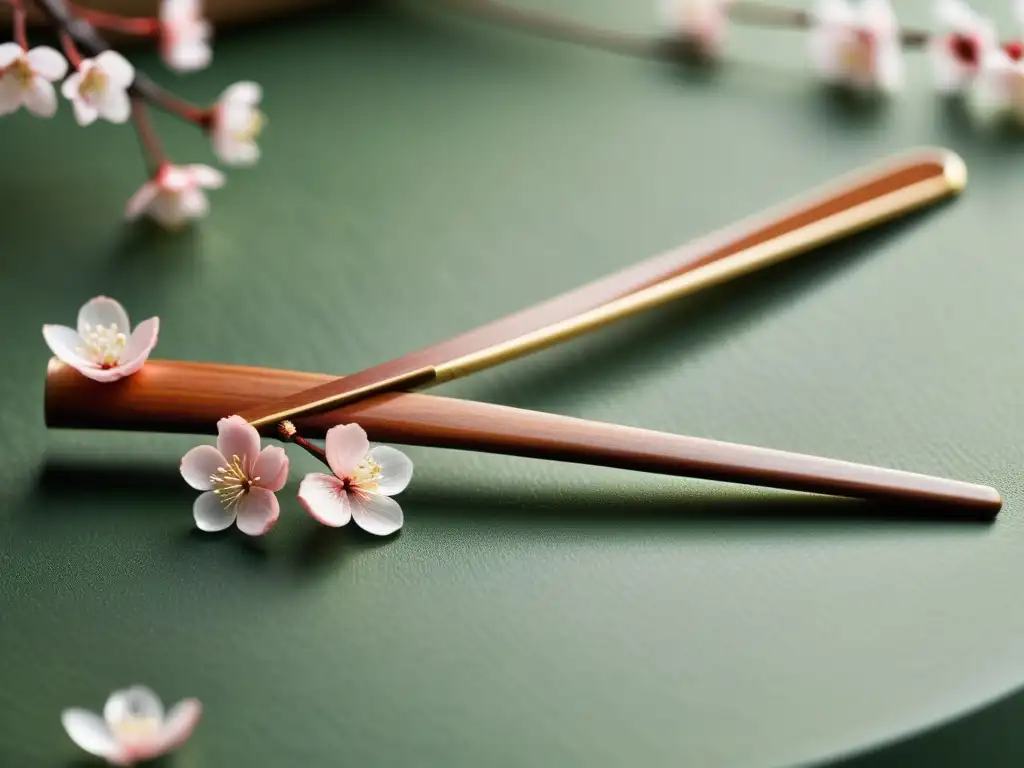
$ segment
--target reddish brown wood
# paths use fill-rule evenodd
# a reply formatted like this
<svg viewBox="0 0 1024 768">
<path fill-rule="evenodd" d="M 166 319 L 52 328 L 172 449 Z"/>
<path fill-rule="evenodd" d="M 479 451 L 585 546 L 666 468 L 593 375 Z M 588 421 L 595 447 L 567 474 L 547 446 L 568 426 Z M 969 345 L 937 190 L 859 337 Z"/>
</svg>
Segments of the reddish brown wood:
<svg viewBox="0 0 1024 768">
<path fill-rule="evenodd" d="M 992 488 L 951 480 L 791 453 L 614 425 L 488 404 L 413 393 L 393 393 L 374 397 L 337 410 L 297 420 L 296 425 L 306 437 L 322 437 L 327 429 L 339 423 L 359 422 L 374 441 L 452 448 L 606 466 L 849 497 L 939 504 L 982 519 L 992 518 L 1002 505 L 999 493 Z M 217 420 L 267 399 L 283 397 L 334 378 L 326 375 L 223 365 L 150 360 L 140 373 L 114 384 L 97 384 L 59 362 L 51 361 L 46 378 L 46 422 L 49 427 L 214 434 Z M 276 436 L 275 426 L 265 428 L 265 435 Z"/>
<path fill-rule="evenodd" d="M 893 159 L 877 168 L 856 174 L 671 251 L 649 259 L 540 304 L 438 344 L 339 379 L 333 379 L 306 391 L 297 392 L 287 397 L 254 404 L 239 414 L 248 421 L 256 421 L 280 412 L 368 386 L 428 366 L 433 366 L 514 338 L 602 305 L 657 283 L 725 257 L 883 195 L 945 174 L 950 155 L 946 150 L 918 150 Z"/>
</svg>

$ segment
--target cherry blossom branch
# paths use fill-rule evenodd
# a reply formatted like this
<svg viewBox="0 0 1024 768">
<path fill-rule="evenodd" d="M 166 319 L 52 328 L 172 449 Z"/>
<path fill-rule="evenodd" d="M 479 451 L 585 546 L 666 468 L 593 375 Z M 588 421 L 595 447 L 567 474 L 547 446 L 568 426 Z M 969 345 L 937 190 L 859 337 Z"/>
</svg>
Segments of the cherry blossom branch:
<svg viewBox="0 0 1024 768">
<path fill-rule="evenodd" d="M 27 32 L 27 12 L 24 4 L 24 0 L 10 0 L 12 10 L 13 32 L 14 39 L 17 44 L 21 46 L 23 50 L 28 50 L 29 46 Z"/>
<path fill-rule="evenodd" d="M 81 6 L 75 3 L 68 3 L 69 10 L 78 18 L 90 24 L 96 28 L 135 36 L 154 37 L 159 35 L 161 30 L 159 19 L 152 17 L 130 17 Z"/>
<path fill-rule="evenodd" d="M 746 0 L 737 0 L 728 6 L 727 12 L 731 21 L 748 26 L 799 29 L 810 29 L 813 25 L 813 15 L 808 11 L 777 6 Z M 901 32 L 901 41 L 904 47 L 913 49 L 923 47 L 932 37 L 927 31 L 903 28 Z"/>
<path fill-rule="evenodd" d="M 60 36 L 62 47 L 72 67 L 76 70 L 81 68 L 82 57 L 75 44 L 73 39 L 66 33 L 61 33 Z"/>
<path fill-rule="evenodd" d="M 149 119 L 148 111 L 145 102 L 138 96 L 132 96 L 132 121 L 143 152 L 144 159 L 148 164 L 151 175 L 155 174 L 160 167 L 168 162 L 162 144 Z"/>
<path fill-rule="evenodd" d="M 281 441 L 294 443 L 305 450 L 311 455 L 329 467 L 331 467 L 327 459 L 325 450 L 307 440 L 299 435 L 296 429 L 291 421 L 283 421 L 278 426 L 278 431 Z"/>
</svg>

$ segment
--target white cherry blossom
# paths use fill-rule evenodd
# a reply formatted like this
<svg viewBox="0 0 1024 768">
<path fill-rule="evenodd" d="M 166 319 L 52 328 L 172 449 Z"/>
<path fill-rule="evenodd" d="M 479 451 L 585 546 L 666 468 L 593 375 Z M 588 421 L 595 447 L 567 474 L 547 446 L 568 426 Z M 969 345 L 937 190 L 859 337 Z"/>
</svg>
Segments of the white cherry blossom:
<svg viewBox="0 0 1024 768">
<path fill-rule="evenodd" d="M 129 200 L 126 207 L 126 218 L 132 221 L 145 213 L 156 222 L 168 229 L 179 229 L 189 221 L 204 217 L 209 211 L 209 203 L 204 190 L 221 188 L 225 182 L 225 177 L 220 171 L 205 165 L 197 164 L 182 166 L 164 164 Z"/>
<path fill-rule="evenodd" d="M 61 721 L 69 737 L 82 749 L 92 755 L 104 759 L 111 765 L 130 766 L 143 761 L 148 761 L 177 749 L 190 737 L 202 714 L 202 705 L 197 699 L 186 699 L 179 702 L 166 713 L 159 697 L 149 688 L 137 685 L 111 694 L 104 707 L 102 716 L 81 708 L 70 708 L 61 713 Z"/>
<path fill-rule="evenodd" d="M 725 42 L 728 23 L 728 6 L 731 0 L 660 0 L 659 7 L 660 20 L 663 28 L 674 38 L 693 44 L 702 55 L 714 58 L 720 57 Z"/>
<path fill-rule="evenodd" d="M 209 41 L 212 34 L 212 28 L 209 22 L 204 18 L 201 0 L 162 0 L 159 12 L 159 18 L 161 33 L 161 55 L 166 65 L 177 72 L 191 72 L 206 68 L 212 60 L 212 52 Z"/>
<path fill-rule="evenodd" d="M 936 10 L 943 32 L 932 37 L 928 47 L 936 88 L 943 93 L 958 93 L 971 84 L 980 71 L 982 62 L 987 53 L 998 48 L 998 42 L 995 27 L 991 20 L 978 14 L 963 0 L 939 0 Z"/>
<path fill-rule="evenodd" d="M 71 102 L 76 120 L 82 127 L 91 124 L 99 117 L 114 123 L 125 123 L 131 114 L 131 105 L 127 90 L 135 78 L 134 66 L 116 51 L 105 51 L 94 59 L 86 59 L 81 62 L 77 71 L 71 74 L 62 84 L 62 94 Z"/>
<path fill-rule="evenodd" d="M 258 107 L 262 97 L 262 89 L 258 84 L 251 82 L 241 82 L 228 87 L 222 94 L 214 108 L 211 132 L 214 151 L 222 162 L 231 165 L 252 165 L 259 159 L 260 151 L 256 141 L 265 122 L 265 117 Z"/>
<path fill-rule="evenodd" d="M 64 56 L 51 47 L 39 46 L 26 52 L 18 43 L 8 42 L 0 45 L 0 116 L 13 113 L 23 106 L 34 115 L 41 117 L 53 117 L 57 108 L 57 98 L 53 83 L 63 79 L 69 66 Z"/>
<path fill-rule="evenodd" d="M 903 89 L 904 71 L 899 27 L 894 13 L 888 0 L 820 0 L 812 15 L 813 25 L 810 34 L 812 63 L 822 80 L 829 84 L 847 87 L 859 92 L 879 92 L 891 94 Z"/>
<path fill-rule="evenodd" d="M 1024 48 L 1019 44 L 1010 44 L 1005 46 L 987 51 L 982 60 L 979 72 L 967 93 L 967 102 L 976 116 L 984 122 L 992 122 L 1006 117 L 1020 125 L 1024 125 Z"/>
<path fill-rule="evenodd" d="M 159 318 L 153 317 L 142 322 L 132 331 L 127 313 L 121 304 L 112 298 L 97 296 L 81 307 L 77 320 L 77 329 L 60 325 L 43 325 L 44 338 L 55 356 L 87 377 L 99 382 L 107 383 L 132 375 L 142 368 L 157 342 L 159 330 Z"/>
</svg>

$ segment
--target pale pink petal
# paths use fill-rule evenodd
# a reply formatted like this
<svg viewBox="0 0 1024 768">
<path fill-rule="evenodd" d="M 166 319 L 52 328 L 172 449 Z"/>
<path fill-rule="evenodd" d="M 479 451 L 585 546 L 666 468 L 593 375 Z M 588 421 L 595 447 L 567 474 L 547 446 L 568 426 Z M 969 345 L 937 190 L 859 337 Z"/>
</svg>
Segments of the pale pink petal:
<svg viewBox="0 0 1024 768">
<path fill-rule="evenodd" d="M 194 185 L 194 177 L 190 170 L 181 166 L 167 165 L 162 168 L 158 175 L 158 182 L 162 188 L 169 191 L 180 192 L 186 190 Z"/>
<path fill-rule="evenodd" d="M 130 335 L 126 346 L 121 355 L 118 367 L 121 371 L 123 376 L 131 375 L 141 369 L 157 343 L 159 332 L 159 318 L 153 317 L 141 322 Z"/>
<path fill-rule="evenodd" d="M 240 141 L 222 138 L 214 141 L 214 150 L 220 160 L 225 164 L 237 166 L 250 166 L 256 164 L 260 158 L 261 153 L 257 143 L 250 141 Z"/>
<path fill-rule="evenodd" d="M 7 115 L 17 111 L 22 106 L 24 98 L 24 91 L 16 79 L 12 77 L 0 77 L 0 115 Z"/>
<path fill-rule="evenodd" d="M 39 117 L 48 118 L 53 116 L 57 109 L 57 94 L 51 82 L 37 76 L 25 92 L 23 97 L 25 106 L 31 113 Z"/>
<path fill-rule="evenodd" d="M 887 43 L 879 46 L 876 63 L 878 85 L 883 92 L 892 94 L 902 90 L 904 83 L 904 65 L 901 45 L 897 42 L 891 44 Z"/>
<path fill-rule="evenodd" d="M 929 54 L 935 87 L 940 93 L 953 93 L 963 88 L 970 79 L 970 75 L 966 67 L 960 64 L 949 52 L 949 36 L 935 36 L 929 44 Z"/>
<path fill-rule="evenodd" d="M 159 11 L 159 17 L 162 22 L 167 23 L 178 21 L 197 15 L 201 12 L 201 4 L 200 0 L 162 0 Z"/>
<path fill-rule="evenodd" d="M 79 94 L 80 84 L 84 74 L 80 71 L 76 71 L 67 77 L 62 84 L 61 88 L 61 92 L 64 97 L 70 100 L 74 100 Z"/>
<path fill-rule="evenodd" d="M 11 65 L 22 56 L 24 52 L 19 44 L 12 42 L 7 42 L 0 45 L 0 68 L 5 68 Z"/>
<path fill-rule="evenodd" d="M 97 106 L 98 110 L 107 121 L 116 124 L 121 124 L 127 122 L 131 113 L 131 104 L 127 92 L 124 90 L 115 89 L 108 91 L 103 99 Z"/>
<path fill-rule="evenodd" d="M 215 447 L 208 445 L 200 445 L 188 451 L 181 460 L 180 471 L 184 479 L 192 488 L 202 491 L 212 491 L 215 485 L 211 478 L 227 463 L 223 455 Z"/>
<path fill-rule="evenodd" d="M 306 474 L 300 485 L 297 497 L 309 514 L 323 524 L 332 527 L 342 527 L 350 521 L 351 515 L 349 496 L 341 482 L 335 476 L 319 473 Z"/>
<path fill-rule="evenodd" d="M 198 35 L 197 39 L 189 40 L 184 39 L 164 49 L 164 61 L 172 69 L 180 73 L 192 72 L 206 68 L 212 62 L 212 48 Z"/>
<path fill-rule="evenodd" d="M 79 333 L 70 327 L 58 325 L 43 325 L 43 331 L 44 339 L 55 356 L 63 362 L 80 371 L 96 367 L 94 362 L 83 355 L 82 351 L 84 343 Z"/>
<path fill-rule="evenodd" d="M 119 90 L 123 90 L 129 87 L 135 78 L 135 70 L 132 64 L 116 51 L 109 50 L 102 53 L 96 58 L 95 62 L 109 78 L 109 86 Z"/>
<path fill-rule="evenodd" d="M 860 12 L 866 26 L 882 34 L 891 33 L 897 29 L 898 25 L 895 13 L 889 0 L 861 0 Z"/>
<path fill-rule="evenodd" d="M 202 704 L 196 699 L 187 699 L 178 703 L 171 709 L 166 718 L 162 729 L 157 739 L 158 743 L 153 756 L 167 753 L 181 746 L 191 735 L 202 715 Z"/>
<path fill-rule="evenodd" d="M 79 708 L 74 708 L 63 711 L 60 719 L 65 730 L 74 743 L 86 752 L 94 756 L 114 761 L 120 758 L 121 750 L 120 746 L 104 720 L 96 714 Z"/>
<path fill-rule="evenodd" d="M 262 98 L 262 89 L 260 85 L 254 82 L 248 81 L 242 81 L 229 86 L 222 94 L 220 100 L 221 104 L 228 103 L 244 105 L 248 107 L 254 106 L 260 102 Z"/>
<path fill-rule="evenodd" d="M 260 438 L 256 429 L 239 416 L 233 415 L 218 421 L 218 434 L 217 447 L 225 458 L 230 462 L 234 457 L 238 457 L 247 472 L 251 470 L 260 452 Z"/>
<path fill-rule="evenodd" d="M 77 329 L 80 334 L 86 334 L 88 327 L 93 327 L 115 325 L 119 332 L 129 334 L 131 327 L 127 312 L 119 302 L 112 298 L 100 295 L 91 299 L 80 308 L 77 318 Z"/>
<path fill-rule="evenodd" d="M 360 494 L 350 496 L 352 517 L 358 526 L 369 533 L 380 536 L 387 536 L 397 531 L 402 527 L 404 520 L 404 515 L 400 505 L 392 498 L 379 494 Z"/>
<path fill-rule="evenodd" d="M 169 230 L 176 230 L 181 228 L 188 222 L 188 218 L 182 206 L 180 194 L 159 193 L 148 208 L 148 215 L 157 223 Z"/>
<path fill-rule="evenodd" d="M 158 695 L 146 686 L 136 685 L 129 688 L 117 691 L 111 694 L 105 704 L 103 714 L 104 718 L 108 725 L 112 726 L 124 721 L 142 717 L 162 720 L 164 715 L 164 708 Z"/>
<path fill-rule="evenodd" d="M 811 29 L 809 35 L 810 51 L 812 68 L 825 83 L 837 83 L 842 81 L 844 74 L 840 54 L 841 36 L 839 32 L 825 28 Z"/>
<path fill-rule="evenodd" d="M 26 58 L 34 72 L 47 81 L 52 82 L 60 80 L 68 73 L 68 63 L 64 56 L 56 50 L 47 46 L 38 46 L 27 53 Z"/>
<path fill-rule="evenodd" d="M 332 427 L 326 434 L 326 456 L 331 470 L 339 477 L 343 478 L 350 474 L 369 452 L 369 443 L 366 433 L 360 425 L 353 423 Z"/>
<path fill-rule="evenodd" d="M 125 216 L 129 221 L 137 218 L 141 215 L 149 208 L 160 193 L 160 187 L 155 181 L 148 181 L 130 198 L 126 206 Z"/>
<path fill-rule="evenodd" d="M 80 99 L 75 98 L 72 102 L 72 108 L 76 121 L 80 126 L 85 127 L 95 122 L 99 115 L 98 110 L 93 106 Z"/>
<path fill-rule="evenodd" d="M 289 467 L 289 460 L 286 452 L 279 446 L 267 446 L 261 451 L 252 470 L 254 482 L 257 486 L 272 492 L 280 491 L 286 483 Z"/>
<path fill-rule="evenodd" d="M 207 215 L 210 208 L 208 199 L 201 189 L 197 188 L 193 188 L 184 191 L 180 194 L 178 202 L 182 216 L 188 219 L 198 219 Z"/>
<path fill-rule="evenodd" d="M 222 187 L 225 184 L 226 178 L 224 174 L 216 169 L 202 164 L 195 164 L 186 166 L 186 170 L 191 173 L 196 183 L 201 187 L 208 189 L 214 189 Z"/>
<path fill-rule="evenodd" d="M 279 504 L 273 492 L 260 487 L 251 487 L 239 503 L 236 523 L 239 530 L 243 533 L 250 536 L 261 536 L 268 532 L 278 520 L 279 514 Z"/>
<path fill-rule="evenodd" d="M 413 476 L 413 463 L 406 454 L 389 446 L 375 446 L 370 452 L 371 458 L 381 466 L 381 477 L 378 485 L 377 492 L 387 496 L 392 496 L 402 492 L 407 487 Z"/>
<path fill-rule="evenodd" d="M 229 508 L 224 505 L 216 493 L 212 491 L 207 491 L 198 496 L 193 507 L 194 520 L 199 529 L 206 532 L 215 532 L 223 530 L 229 527 L 234 523 L 236 516 L 236 511 L 234 507 Z"/>
</svg>

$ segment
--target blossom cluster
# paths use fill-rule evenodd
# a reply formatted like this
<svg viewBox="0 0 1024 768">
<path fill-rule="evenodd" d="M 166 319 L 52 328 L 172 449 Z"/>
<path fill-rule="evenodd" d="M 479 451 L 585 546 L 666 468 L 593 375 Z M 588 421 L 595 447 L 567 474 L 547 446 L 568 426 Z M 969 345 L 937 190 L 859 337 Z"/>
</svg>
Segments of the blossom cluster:
<svg viewBox="0 0 1024 768">
<path fill-rule="evenodd" d="M 238 415 L 219 419 L 217 445 L 200 445 L 187 452 L 181 461 L 180 472 L 187 485 L 201 492 L 193 506 L 193 518 L 198 529 L 214 533 L 236 525 L 241 532 L 254 537 L 266 534 L 276 523 L 281 512 L 276 495 L 286 484 L 290 463 L 285 450 L 278 446 L 262 446 L 259 432 Z M 370 446 L 366 433 L 357 423 L 337 425 L 326 432 L 325 450 L 317 453 L 331 473 L 308 473 L 300 483 L 297 500 L 314 519 L 329 527 L 342 527 L 352 520 L 366 532 L 384 537 L 400 530 L 405 519 L 401 506 L 392 498 L 406 489 L 412 477 L 413 463 L 404 453 L 388 446 Z M 158 341 L 159 318 L 149 318 L 132 329 L 126 310 L 115 300 L 101 295 L 88 301 L 79 311 L 76 326 L 44 325 L 43 336 L 55 357 L 88 378 L 107 385 L 140 372 Z"/>
<path fill-rule="evenodd" d="M 197 71 L 212 63 L 211 26 L 204 16 L 200 0 L 161 0 L 158 18 L 129 18 L 82 8 L 68 9 L 62 0 L 10 0 L 14 10 L 15 41 L 0 44 L 0 115 L 9 115 L 23 109 L 39 118 L 52 118 L 58 111 L 57 83 L 61 95 L 69 102 L 76 122 L 84 128 L 100 120 L 122 125 L 132 118 L 151 167 L 150 179 L 129 199 L 125 213 L 129 220 L 145 215 L 170 230 L 206 215 L 210 207 L 204 190 L 222 187 L 226 179 L 220 170 L 201 164 L 176 165 L 168 159 L 144 111 L 149 103 L 199 126 L 209 135 L 215 155 L 225 166 L 252 166 L 260 157 L 257 138 L 265 121 L 259 108 L 263 92 L 256 82 L 240 82 L 226 88 L 213 105 L 203 109 L 171 95 L 147 79 L 143 88 L 141 75 L 122 54 L 107 47 L 94 28 L 103 27 L 158 39 L 161 60 L 178 74 Z M 45 44 L 30 48 L 24 19 L 28 6 L 35 2 L 62 39 L 63 53 Z M 88 43 L 96 55 L 84 56 L 81 49 Z"/>
<path fill-rule="evenodd" d="M 1024 46 L 1018 41 L 1000 42 L 994 22 L 976 11 L 964 0 L 937 0 L 934 10 L 938 31 L 915 36 L 914 40 L 928 51 L 935 88 L 942 94 L 962 96 L 977 116 L 988 122 L 997 118 L 1011 118 L 1024 126 Z M 904 50 L 908 45 L 908 34 L 901 28 L 890 0 L 818 0 L 808 13 L 796 12 L 791 18 L 809 28 L 809 59 L 816 74 L 823 82 L 858 92 L 891 95 L 903 90 L 905 82 Z M 731 18 L 743 16 L 740 11 L 765 10 L 739 0 L 663 0 L 660 8 L 662 24 L 671 38 L 687 42 L 709 61 L 724 55 Z M 1024 24 L 1024 2 L 1017 0 L 1014 6 L 1019 23 Z"/>
</svg>

